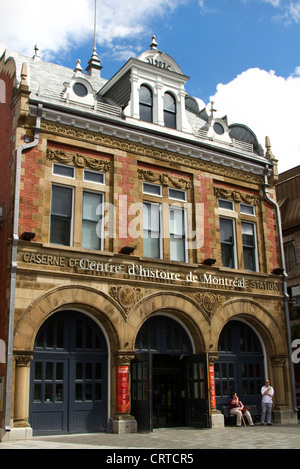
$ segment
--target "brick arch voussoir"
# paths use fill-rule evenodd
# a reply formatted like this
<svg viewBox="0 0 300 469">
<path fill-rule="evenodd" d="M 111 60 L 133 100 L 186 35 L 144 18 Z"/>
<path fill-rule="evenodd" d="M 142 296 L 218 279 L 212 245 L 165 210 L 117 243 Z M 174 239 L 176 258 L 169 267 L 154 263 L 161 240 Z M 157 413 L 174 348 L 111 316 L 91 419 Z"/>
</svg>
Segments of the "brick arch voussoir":
<svg viewBox="0 0 300 469">
<path fill-rule="evenodd" d="M 175 292 L 158 292 L 143 298 L 132 310 L 128 318 L 128 326 L 132 326 L 132 344 L 133 348 L 138 333 L 143 324 L 152 316 L 159 313 L 163 314 L 168 313 L 176 320 L 177 319 L 184 324 L 186 328 L 189 332 L 194 342 L 196 353 L 206 350 L 207 345 L 205 339 L 208 335 L 209 327 L 205 312 L 200 308 L 198 304 L 189 297 L 181 293 Z"/>
<path fill-rule="evenodd" d="M 239 318 L 244 320 L 258 332 L 270 354 L 282 354 L 286 352 L 285 342 L 282 331 L 276 320 L 268 310 L 254 300 L 243 300 L 235 299 L 227 302 L 220 306 L 212 319 L 211 325 L 214 332 L 214 344 L 215 350 L 217 350 L 219 337 L 226 323 L 234 319 L 238 320 Z"/>
<path fill-rule="evenodd" d="M 49 291 L 38 298 L 26 308 L 15 327 L 14 346 L 14 350 L 32 350 L 34 346 L 35 337 L 42 324 L 53 314 L 64 309 L 75 309 L 88 314 L 103 325 L 113 346 L 119 349 L 119 341 L 116 326 L 123 312 L 115 301 L 104 293 L 87 286 L 73 285 L 71 286 L 60 286 Z"/>
</svg>

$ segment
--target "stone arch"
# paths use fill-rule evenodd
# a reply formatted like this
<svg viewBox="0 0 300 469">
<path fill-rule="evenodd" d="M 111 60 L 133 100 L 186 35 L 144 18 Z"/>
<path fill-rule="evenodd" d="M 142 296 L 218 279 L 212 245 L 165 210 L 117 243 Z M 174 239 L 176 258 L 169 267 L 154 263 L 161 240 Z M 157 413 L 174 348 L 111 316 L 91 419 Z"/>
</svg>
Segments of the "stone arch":
<svg viewBox="0 0 300 469">
<path fill-rule="evenodd" d="M 285 342 L 280 326 L 268 310 L 255 301 L 247 299 L 248 300 L 235 299 L 227 302 L 220 306 L 214 315 L 211 324 L 213 333 L 212 337 L 213 347 L 214 351 L 218 349 L 218 341 L 223 328 L 227 322 L 233 319 L 242 319 L 255 329 L 263 341 L 266 351 L 269 356 L 276 355 L 282 355 L 287 353 Z"/>
<path fill-rule="evenodd" d="M 38 298 L 24 311 L 17 324 L 15 329 L 14 350 L 32 350 L 34 346 L 34 341 L 37 333 L 45 320 L 53 314 L 64 309 L 75 309 L 87 314 L 102 326 L 109 340 L 111 349 L 118 350 L 120 347 L 117 326 L 120 319 L 120 315 L 123 316 L 123 312 L 114 300 L 110 298 L 104 293 L 87 286 L 74 285 L 70 286 L 62 286 L 49 291 Z"/>
<path fill-rule="evenodd" d="M 204 352 L 207 348 L 206 337 L 208 336 L 209 326 L 205 313 L 200 308 L 198 304 L 186 295 L 176 292 L 158 292 L 150 295 L 142 299 L 131 311 L 128 318 L 128 325 L 131 329 L 131 341 L 130 346 L 133 350 L 136 338 L 140 329 L 147 319 L 158 313 L 166 314 L 166 313 L 183 324 L 190 335 L 195 348 L 195 353 Z"/>
</svg>

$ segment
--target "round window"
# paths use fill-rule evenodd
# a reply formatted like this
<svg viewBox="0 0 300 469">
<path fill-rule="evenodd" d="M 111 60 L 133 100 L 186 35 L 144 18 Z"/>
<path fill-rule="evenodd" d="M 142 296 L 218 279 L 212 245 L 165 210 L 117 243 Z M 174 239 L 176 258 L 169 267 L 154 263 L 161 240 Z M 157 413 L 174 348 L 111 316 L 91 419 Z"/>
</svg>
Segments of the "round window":
<svg viewBox="0 0 300 469">
<path fill-rule="evenodd" d="M 84 97 L 88 94 L 88 90 L 87 90 L 86 86 L 81 83 L 78 82 L 73 85 L 73 90 L 76 95 L 80 97 Z"/>
<path fill-rule="evenodd" d="M 225 134 L 224 133 L 224 129 L 222 125 L 220 123 L 216 122 L 215 122 L 213 126 L 214 131 L 219 135 Z"/>
</svg>

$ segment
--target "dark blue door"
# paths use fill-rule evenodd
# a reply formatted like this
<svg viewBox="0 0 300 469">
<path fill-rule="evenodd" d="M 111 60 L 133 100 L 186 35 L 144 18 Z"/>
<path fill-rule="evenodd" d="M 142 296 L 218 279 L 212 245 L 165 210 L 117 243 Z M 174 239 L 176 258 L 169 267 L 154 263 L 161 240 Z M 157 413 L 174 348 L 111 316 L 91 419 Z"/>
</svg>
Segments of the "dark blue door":
<svg viewBox="0 0 300 469">
<path fill-rule="evenodd" d="M 251 327 L 244 323 L 239 321 L 230 321 L 225 326 L 220 336 L 219 343 L 219 358 L 215 363 L 214 367 L 215 373 L 215 381 L 216 399 L 217 407 L 221 408 L 224 405 L 229 405 L 230 396 L 232 392 L 236 392 L 242 402 L 246 405 L 256 404 L 259 408 L 261 400 L 260 391 L 264 381 L 264 357 L 262 347 L 258 337 Z"/>
<path fill-rule="evenodd" d="M 34 350 L 34 358 L 31 364 L 30 423 L 35 435 L 105 431 L 107 422 L 107 347 L 105 339 L 102 333 L 95 323 L 84 315 L 73 311 L 65 311 L 56 314 L 49 318 L 44 324 L 37 335 Z"/>
</svg>

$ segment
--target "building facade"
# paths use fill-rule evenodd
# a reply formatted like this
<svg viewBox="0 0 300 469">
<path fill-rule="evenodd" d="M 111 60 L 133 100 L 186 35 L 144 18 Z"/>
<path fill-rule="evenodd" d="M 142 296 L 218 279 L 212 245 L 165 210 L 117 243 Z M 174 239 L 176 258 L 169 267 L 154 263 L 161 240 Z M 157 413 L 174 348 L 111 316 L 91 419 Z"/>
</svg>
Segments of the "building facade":
<svg viewBox="0 0 300 469">
<path fill-rule="evenodd" d="M 202 101 L 186 94 L 185 87 L 188 78 L 172 58 L 159 50 L 154 36 L 149 50 L 130 60 L 108 81 L 101 77 L 101 66 L 95 49 L 85 72 L 78 61 L 74 70 L 40 60 L 37 48 L 32 59 L 4 50 L 0 62 L 0 77 L 5 89 L 5 98 L 0 106 L 1 141 L 0 205 L 2 209 L 0 289 L 2 362 L 0 366 L 1 390 L 1 425 L 3 437 L 99 431 L 132 432 L 167 426 L 196 426 L 213 427 L 224 424 L 222 406 L 227 405 L 232 391 L 236 391 L 244 403 L 260 406 L 260 387 L 268 376 L 275 389 L 274 417 L 277 422 L 296 422 L 284 278 L 282 274 L 282 254 L 274 185 L 277 179 L 277 166 L 268 144 L 265 152 L 248 126 L 215 117 L 213 106 L 207 112 Z"/>
<path fill-rule="evenodd" d="M 276 186 L 276 192 L 278 203 L 280 207 L 285 259 L 285 265 L 287 276 L 287 287 L 289 298 L 289 306 L 291 329 L 292 348 L 294 356 L 293 363 L 294 363 L 295 379 L 298 408 L 300 407 L 300 365 L 299 361 L 300 329 L 300 188 L 300 165 L 280 174 Z"/>
</svg>

